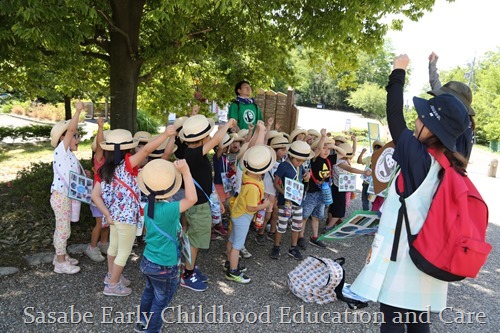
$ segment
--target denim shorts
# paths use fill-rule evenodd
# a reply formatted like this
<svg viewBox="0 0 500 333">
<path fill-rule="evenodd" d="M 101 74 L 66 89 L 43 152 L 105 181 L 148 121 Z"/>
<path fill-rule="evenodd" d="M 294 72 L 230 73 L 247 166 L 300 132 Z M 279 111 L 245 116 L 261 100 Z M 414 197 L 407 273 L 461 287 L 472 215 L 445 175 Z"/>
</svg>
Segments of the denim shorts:
<svg viewBox="0 0 500 333">
<path fill-rule="evenodd" d="M 241 250 L 244 246 L 245 242 L 249 229 L 250 224 L 254 214 L 248 214 L 248 213 L 236 218 L 232 218 L 232 228 L 231 232 L 229 236 L 229 242 L 231 242 L 234 249 Z"/>
<path fill-rule="evenodd" d="M 324 218 L 325 205 L 323 200 L 323 196 L 321 190 L 316 192 L 307 192 L 306 196 L 302 202 L 303 212 L 303 219 L 307 219 L 311 216 L 320 219 L 320 220 Z"/>
</svg>

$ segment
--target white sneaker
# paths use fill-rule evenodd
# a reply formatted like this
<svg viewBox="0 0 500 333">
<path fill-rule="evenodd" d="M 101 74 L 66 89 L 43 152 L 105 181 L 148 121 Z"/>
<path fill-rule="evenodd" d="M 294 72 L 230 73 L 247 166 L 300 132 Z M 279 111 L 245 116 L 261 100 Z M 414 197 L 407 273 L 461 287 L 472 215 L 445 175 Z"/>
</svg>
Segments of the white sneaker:
<svg viewBox="0 0 500 333">
<path fill-rule="evenodd" d="M 101 262 L 105 260 L 105 259 L 102 255 L 100 249 L 97 247 L 92 248 L 90 244 L 89 244 L 85 250 L 84 253 L 92 260 L 96 262 Z"/>
<path fill-rule="evenodd" d="M 54 272 L 61 274 L 74 274 L 79 272 L 81 267 L 72 265 L 67 261 L 63 261 L 65 262 L 60 263 L 56 261 L 54 269 Z"/>
<path fill-rule="evenodd" d="M 244 246 L 240 251 L 240 255 L 241 254 L 243 258 L 247 259 L 253 256 L 252 255 Z"/>
<path fill-rule="evenodd" d="M 67 253 L 65 256 L 65 261 L 70 263 L 70 264 L 74 266 L 78 265 L 79 261 L 77 259 L 70 257 Z M 52 264 L 55 265 L 57 261 L 57 255 L 54 255 L 53 261 Z"/>
<path fill-rule="evenodd" d="M 109 242 L 105 243 L 107 244 L 103 244 L 100 242 L 99 241 L 97 245 L 100 250 L 103 254 L 107 254 L 107 251 L 109 247 Z"/>
</svg>

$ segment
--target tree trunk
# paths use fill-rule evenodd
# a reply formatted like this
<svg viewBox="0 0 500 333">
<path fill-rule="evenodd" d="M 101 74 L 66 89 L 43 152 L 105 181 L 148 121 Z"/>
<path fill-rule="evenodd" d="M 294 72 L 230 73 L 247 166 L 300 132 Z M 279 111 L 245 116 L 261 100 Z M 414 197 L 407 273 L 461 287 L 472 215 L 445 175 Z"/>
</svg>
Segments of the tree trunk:
<svg viewBox="0 0 500 333">
<path fill-rule="evenodd" d="M 64 98 L 65 114 L 65 120 L 68 120 L 72 118 L 71 105 L 71 99 L 69 96 L 65 95 L 64 94 Z"/>
<path fill-rule="evenodd" d="M 111 0 L 112 13 L 112 25 L 110 29 L 110 97 L 111 101 L 110 120 L 111 128 L 114 129 L 120 128 L 129 130 L 134 134 L 137 127 L 137 88 L 142 62 L 139 57 L 139 32 L 143 9 L 145 0 Z"/>
</svg>

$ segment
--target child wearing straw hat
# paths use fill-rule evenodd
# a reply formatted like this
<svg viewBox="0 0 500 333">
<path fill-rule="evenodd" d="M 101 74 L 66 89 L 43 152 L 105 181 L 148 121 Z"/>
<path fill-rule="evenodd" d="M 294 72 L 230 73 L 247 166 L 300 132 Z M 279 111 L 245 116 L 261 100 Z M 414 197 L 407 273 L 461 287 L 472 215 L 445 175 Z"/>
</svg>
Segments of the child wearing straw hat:
<svg viewBox="0 0 500 333">
<path fill-rule="evenodd" d="M 208 279 L 195 264 L 199 249 L 208 249 L 210 244 L 212 218 L 211 209 L 209 201 L 209 195 L 212 191 L 212 167 L 207 155 L 224 137 L 228 130 L 236 125 L 236 121 L 232 118 L 224 125 L 220 127 L 213 137 L 209 137 L 214 125 L 213 119 L 208 119 L 202 115 L 196 115 L 189 118 L 184 122 L 183 127 L 179 134 L 180 139 L 187 143 L 184 157 L 190 168 L 193 178 L 195 182 L 198 200 L 195 205 L 186 211 L 185 215 L 189 223 L 189 228 L 187 232 L 191 243 L 191 253 L 192 259 L 191 263 L 185 263 L 185 268 L 181 278 L 181 286 L 196 291 L 205 291 L 208 287 L 207 283 Z M 221 210 L 223 213 L 223 206 Z"/>
<path fill-rule="evenodd" d="M 228 207 L 228 202 L 231 192 L 231 183 L 228 175 L 230 170 L 229 161 L 227 155 L 228 150 L 234 139 L 234 137 L 226 133 L 223 139 L 217 147 L 216 152 L 213 156 L 214 180 L 214 185 L 220 202 L 224 207 L 225 211 Z M 212 239 L 218 234 L 223 236 L 228 235 L 221 222 L 218 223 L 212 226 Z"/>
<path fill-rule="evenodd" d="M 290 193 L 293 189 L 285 189 L 286 180 L 287 178 L 291 180 L 293 186 L 300 185 L 296 183 L 309 181 L 310 176 L 308 172 L 304 172 L 302 165 L 305 161 L 313 158 L 315 154 L 309 145 L 304 141 L 295 141 L 288 146 L 287 151 L 288 157 L 286 161 L 280 164 L 274 175 L 274 185 L 278 193 L 278 227 L 275 236 L 274 246 L 270 255 L 272 259 L 278 259 L 280 255 L 280 250 L 282 234 L 286 232 L 289 220 L 291 220 L 291 246 L 288 253 L 291 257 L 297 260 L 302 260 L 303 257 L 297 246 L 298 237 L 302 227 L 302 207 L 299 203 L 290 199 L 285 199 L 285 190 Z M 304 193 L 299 193 L 295 197 L 302 197 Z"/>
<path fill-rule="evenodd" d="M 176 133 L 174 126 L 168 126 L 164 132 L 155 139 L 149 142 L 139 151 L 132 155 L 131 153 L 138 143 L 132 136 L 129 130 L 116 129 L 109 132 L 104 142 L 100 144 L 104 151 L 105 163 L 99 170 L 97 180 L 92 193 L 92 199 L 104 216 L 106 222 L 110 224 L 110 243 L 107 256 L 108 262 L 108 272 L 105 278 L 104 296 L 128 296 L 132 291 L 128 286 L 131 282 L 124 278 L 122 273 L 132 249 L 136 234 L 137 225 L 140 215 L 140 191 L 137 183 L 138 165 L 163 142 Z"/>
<path fill-rule="evenodd" d="M 68 197 L 70 172 L 81 173 L 83 170 L 76 156 L 73 152 L 77 150 L 80 139 L 79 133 L 77 132 L 79 115 L 84 108 L 83 102 L 76 103 L 76 111 L 70 121 L 61 121 L 55 124 L 51 130 L 50 136 L 51 140 L 51 145 L 55 148 L 54 153 L 54 160 L 53 164 L 54 176 L 51 186 L 51 192 L 50 203 L 55 215 L 56 222 L 53 242 L 55 249 L 55 256 L 53 261 L 54 267 L 54 272 L 61 274 L 75 274 L 81 270 L 76 259 L 69 257 L 66 250 L 67 242 L 71 234 L 72 200 Z"/>
<path fill-rule="evenodd" d="M 91 241 L 84 252 L 90 259 L 97 262 L 101 262 L 105 260 L 100 251 L 107 253 L 109 233 L 109 225 L 102 226 L 102 221 L 103 213 L 91 202 L 90 208 L 92 215 L 95 219 L 96 223 L 91 233 Z M 92 161 L 93 161 L 94 183 L 95 181 L 95 176 L 100 168 L 104 163 L 105 160 L 102 148 L 100 147 L 100 143 L 104 141 L 105 137 L 109 131 L 103 132 L 104 120 L 101 116 L 97 119 L 98 130 L 91 147 L 93 154 Z"/>
<path fill-rule="evenodd" d="M 281 162 L 286 158 L 288 143 L 288 139 L 278 134 L 277 136 L 273 137 L 270 143 L 271 148 L 275 151 L 276 159 L 273 168 L 264 174 L 264 193 L 268 200 L 273 203 L 271 204 L 266 211 L 262 227 L 258 230 L 254 241 L 261 246 L 265 245 L 265 238 L 264 234 L 268 223 L 273 215 L 273 212 L 277 213 L 277 205 L 275 210 L 276 202 L 276 190 L 274 186 L 274 175 Z M 274 234 L 276 231 L 276 220 L 273 219 L 268 237 L 274 241 Z M 277 219 L 277 214 L 275 214 L 275 218 Z"/>
<path fill-rule="evenodd" d="M 194 205 L 197 200 L 196 189 L 188 166 L 185 160 L 178 160 L 173 163 L 162 159 L 157 159 L 147 163 L 138 175 L 138 186 L 148 199 L 145 209 L 146 243 L 140 266 L 145 280 L 145 287 L 141 297 L 140 312 L 140 322 L 136 324 L 135 331 L 160 332 L 163 322 L 162 317 L 163 311 L 172 300 L 177 290 L 179 282 L 180 245 L 178 235 L 181 229 L 180 220 L 180 214 Z M 179 201 L 166 201 L 180 189 L 182 179 L 185 187 L 185 198 Z"/>
<path fill-rule="evenodd" d="M 235 202 L 231 213 L 232 223 L 232 229 L 228 239 L 227 248 L 229 267 L 226 273 L 225 278 L 232 281 L 245 284 L 252 280 L 246 276 L 239 269 L 238 262 L 240 251 L 243 247 L 248 233 L 250 224 L 254 214 L 260 210 L 266 209 L 272 205 L 272 201 L 264 200 L 264 184 L 262 180 L 262 175 L 272 169 L 276 160 L 276 155 L 273 149 L 268 146 L 262 145 L 256 145 L 248 149 L 242 158 L 241 162 L 244 168 L 241 190 Z"/>
<path fill-rule="evenodd" d="M 368 189 L 371 181 L 371 177 L 366 177 L 368 178 L 363 179 L 362 188 L 362 208 L 366 211 L 370 209 L 369 204 L 370 203 L 369 198 Z M 366 165 L 366 168 L 371 169 L 371 155 L 364 157 L 364 155 L 367 150 L 366 148 L 363 148 L 358 157 L 357 163 L 362 165 Z M 384 146 L 384 143 L 379 140 L 375 140 L 372 144 L 372 151 L 374 152 Z M 381 206 L 377 204 L 378 208 Z M 377 199 L 382 197 L 377 197 Z M 373 211 L 379 211 L 378 210 Z"/>
</svg>

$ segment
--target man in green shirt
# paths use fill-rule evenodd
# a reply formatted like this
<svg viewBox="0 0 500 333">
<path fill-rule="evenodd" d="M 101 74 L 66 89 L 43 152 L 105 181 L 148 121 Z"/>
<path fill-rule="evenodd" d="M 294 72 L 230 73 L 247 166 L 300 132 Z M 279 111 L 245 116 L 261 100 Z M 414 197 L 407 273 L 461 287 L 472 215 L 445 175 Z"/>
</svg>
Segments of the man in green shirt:
<svg viewBox="0 0 500 333">
<path fill-rule="evenodd" d="M 235 88 L 235 92 L 238 98 L 232 102 L 229 108 L 229 113 L 228 118 L 234 118 L 237 122 L 236 131 L 239 131 L 241 129 L 249 129 L 249 124 L 256 126 L 258 120 L 263 120 L 262 112 L 258 106 L 254 102 L 253 98 L 251 98 L 252 90 L 249 82 L 245 81 L 241 81 L 236 84 Z"/>
</svg>

